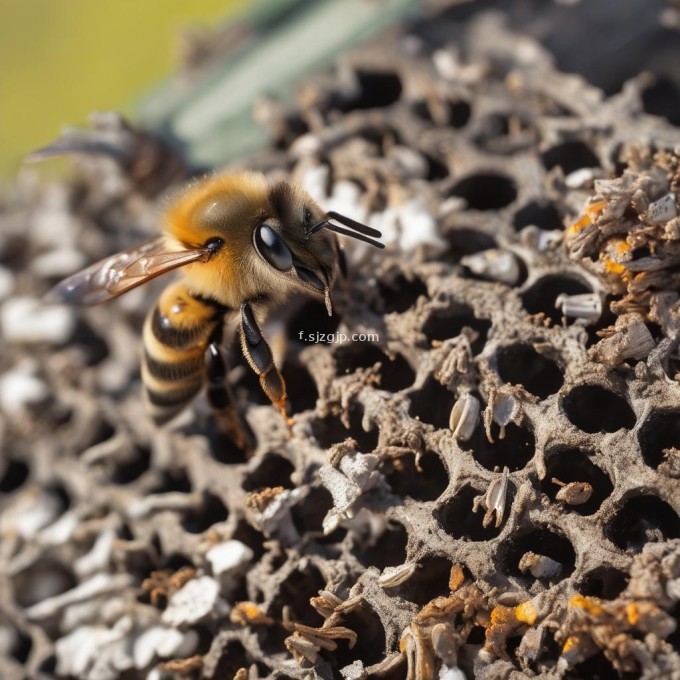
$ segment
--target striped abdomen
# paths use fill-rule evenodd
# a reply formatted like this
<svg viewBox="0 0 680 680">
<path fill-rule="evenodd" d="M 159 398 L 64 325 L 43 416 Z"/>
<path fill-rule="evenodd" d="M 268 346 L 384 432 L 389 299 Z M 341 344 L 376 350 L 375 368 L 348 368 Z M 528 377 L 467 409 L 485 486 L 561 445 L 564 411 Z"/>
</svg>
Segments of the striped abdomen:
<svg viewBox="0 0 680 680">
<path fill-rule="evenodd" d="M 180 412 L 199 392 L 205 379 L 205 350 L 215 330 L 223 323 L 224 309 L 215 302 L 192 296 L 184 283 L 180 281 L 172 284 L 163 291 L 157 303 L 146 318 L 143 334 L 142 380 L 144 385 L 145 399 L 149 413 L 157 424 L 165 423 Z"/>
</svg>

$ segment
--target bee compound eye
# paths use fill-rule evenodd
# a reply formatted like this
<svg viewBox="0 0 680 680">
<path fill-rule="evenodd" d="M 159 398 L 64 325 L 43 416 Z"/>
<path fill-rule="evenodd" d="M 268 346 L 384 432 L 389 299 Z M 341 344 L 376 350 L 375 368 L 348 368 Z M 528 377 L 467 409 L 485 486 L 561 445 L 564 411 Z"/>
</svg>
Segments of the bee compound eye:
<svg viewBox="0 0 680 680">
<path fill-rule="evenodd" d="M 256 248 L 261 257 L 277 270 L 282 271 L 287 271 L 292 267 L 293 263 L 292 253 L 277 232 L 266 224 L 262 224 L 256 228 L 254 238 Z"/>
</svg>

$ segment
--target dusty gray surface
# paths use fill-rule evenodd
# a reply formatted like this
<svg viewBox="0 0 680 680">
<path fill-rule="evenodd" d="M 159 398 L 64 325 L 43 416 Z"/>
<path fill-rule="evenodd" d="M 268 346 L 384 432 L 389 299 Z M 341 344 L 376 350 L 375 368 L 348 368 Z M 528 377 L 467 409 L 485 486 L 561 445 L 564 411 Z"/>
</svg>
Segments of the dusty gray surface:
<svg viewBox="0 0 680 680">
<path fill-rule="evenodd" d="M 305 83 L 294 109 L 263 101 L 259 113 L 272 130 L 272 149 L 239 165 L 298 180 L 326 205 L 383 229 L 389 248 L 380 253 L 348 244 L 352 274 L 347 291 L 335 291 L 337 315 L 329 321 L 321 305 L 294 299 L 266 332 L 287 339 L 282 364 L 296 421 L 291 438 L 235 352 L 231 383 L 258 445 L 250 459 L 214 432 L 202 399 L 174 427 L 156 432 L 143 414 L 138 381 L 139 328 L 159 286 L 153 284 L 103 308 L 83 311 L 39 309 L 36 299 L 50 284 L 85 264 L 154 234 L 168 184 L 185 173 L 161 151 L 103 121 L 104 133 L 124 149 L 124 168 L 108 158 L 80 159 L 75 180 L 41 182 L 29 171 L 3 194 L 0 216 L 0 322 L 5 350 L 0 358 L 0 676 L 5 677 L 149 678 L 178 677 L 232 678 L 241 667 L 252 677 L 412 677 L 481 678 L 680 677 L 677 623 L 680 594 L 680 408 L 677 264 L 643 264 L 666 273 L 654 286 L 631 290 L 600 258 L 613 234 L 645 233 L 644 247 L 616 264 L 674 256 L 679 238 L 670 208 L 655 222 L 648 206 L 669 193 L 677 211 L 674 156 L 644 160 L 650 147 L 671 149 L 680 142 L 680 130 L 642 110 L 643 77 L 610 98 L 578 77 L 557 72 L 541 46 L 504 28 L 500 14 L 479 13 L 462 24 L 432 18 L 343 59 L 337 70 Z M 338 344 L 300 343 L 299 332 L 378 333 L 379 341 Z M 592 200 L 621 198 L 621 214 L 599 211 L 573 229 Z M 636 175 L 608 185 L 596 180 L 619 177 L 626 167 Z M 573 308 L 581 318 L 561 318 Z"/>
</svg>

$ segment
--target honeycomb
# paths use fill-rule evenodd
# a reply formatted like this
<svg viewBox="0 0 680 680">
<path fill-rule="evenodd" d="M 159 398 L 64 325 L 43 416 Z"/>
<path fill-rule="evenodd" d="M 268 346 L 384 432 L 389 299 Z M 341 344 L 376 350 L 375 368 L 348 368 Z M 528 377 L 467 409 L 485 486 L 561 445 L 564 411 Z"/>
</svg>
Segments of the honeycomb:
<svg viewBox="0 0 680 680">
<path fill-rule="evenodd" d="M 232 344 L 230 382 L 256 445 L 246 454 L 217 431 L 203 400 L 170 427 L 156 431 L 142 414 L 138 368 L 141 320 L 164 283 L 148 285 L 101 309 L 41 308 L 38 296 L 75 269 L 153 235 L 166 194 L 193 171 L 160 141 L 108 114 L 94 118 L 92 130 L 68 133 L 85 144 L 105 139 L 121 152 L 77 158 L 72 179 L 47 181 L 27 170 L 4 192 L 0 206 L 0 321 L 4 350 L 0 359 L 0 676 L 7 678 L 151 679 L 342 678 L 680 678 L 680 422 L 677 191 L 678 128 L 644 110 L 650 81 L 637 76 L 611 97 L 581 77 L 559 72 L 546 48 L 514 30 L 498 12 L 445 7 L 342 57 L 337 67 L 306 79 L 293 105 L 264 100 L 258 106 L 272 138 L 268 149 L 235 165 L 298 181 L 325 205 L 382 228 L 388 247 L 383 253 L 348 243 L 351 279 L 335 293 L 336 314 L 330 319 L 322 305 L 299 297 L 277 312 L 265 332 L 278 350 L 295 423 L 290 436 Z M 636 232 L 632 253 L 607 269 L 608 239 Z M 661 268 L 666 274 L 652 286 L 632 286 L 634 275 Z M 642 219 L 656 204 L 658 221 Z"/>
</svg>

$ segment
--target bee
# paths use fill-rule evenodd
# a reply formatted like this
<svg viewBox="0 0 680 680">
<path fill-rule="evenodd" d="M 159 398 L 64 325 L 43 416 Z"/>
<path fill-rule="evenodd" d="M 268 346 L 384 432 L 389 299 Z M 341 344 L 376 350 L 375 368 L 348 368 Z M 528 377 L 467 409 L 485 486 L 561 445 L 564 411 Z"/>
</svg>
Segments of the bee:
<svg viewBox="0 0 680 680">
<path fill-rule="evenodd" d="M 331 290 L 339 271 L 346 270 L 337 234 L 349 236 L 382 249 L 381 232 L 334 212 L 326 212 L 301 188 L 285 181 L 270 183 L 261 173 L 247 173 L 203 178 L 179 195 L 162 217 L 162 235 L 96 263 L 60 282 L 48 293 L 47 300 L 52 303 L 94 305 L 110 300 L 176 268 L 182 276 L 165 288 L 144 322 L 141 370 L 144 399 L 148 412 L 158 426 L 166 423 L 186 407 L 206 384 L 207 398 L 221 427 L 243 443 L 226 377 L 227 371 L 221 345 L 226 322 L 236 321 L 243 353 L 268 398 L 288 423 L 286 385 L 260 329 L 269 311 L 298 290 L 325 302 L 328 313 L 332 315 Z"/>
</svg>

